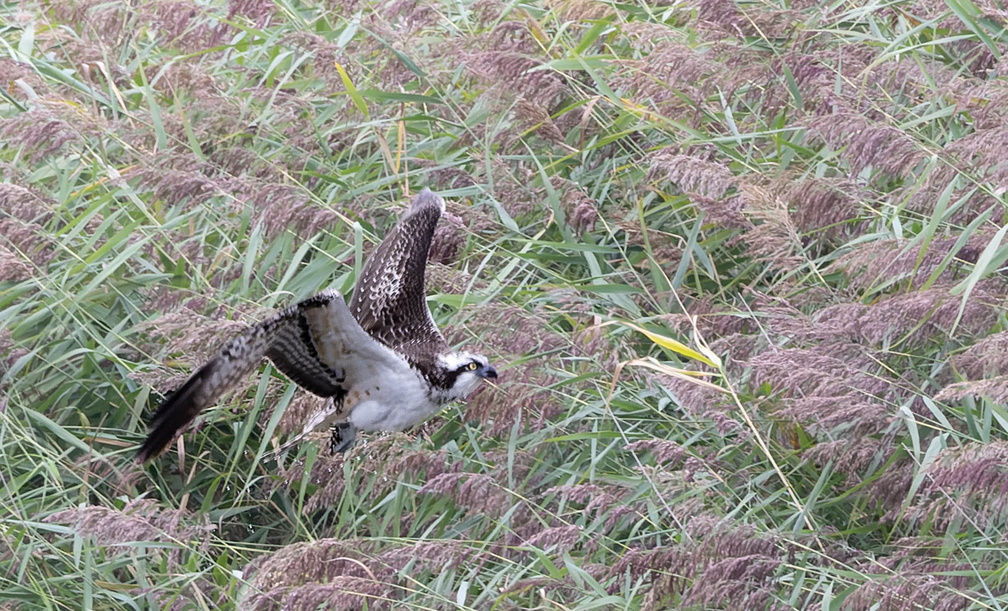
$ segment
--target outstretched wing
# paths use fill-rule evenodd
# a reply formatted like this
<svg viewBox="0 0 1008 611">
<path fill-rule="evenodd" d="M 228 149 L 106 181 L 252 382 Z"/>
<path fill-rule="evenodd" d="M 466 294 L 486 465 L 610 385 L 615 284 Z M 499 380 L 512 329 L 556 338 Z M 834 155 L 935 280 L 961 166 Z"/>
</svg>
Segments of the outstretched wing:
<svg viewBox="0 0 1008 611">
<path fill-rule="evenodd" d="M 403 366 L 388 349 L 379 345 L 363 332 L 351 314 L 338 291 L 327 290 L 287 308 L 252 327 L 223 346 L 217 355 L 190 377 L 185 384 L 166 398 L 151 420 L 149 436 L 138 452 L 137 461 L 144 462 L 161 454 L 178 433 L 200 413 L 251 373 L 265 356 L 270 358 L 278 369 L 299 385 L 320 396 L 340 398 L 359 376 L 363 366 L 398 367 Z"/>
<path fill-rule="evenodd" d="M 361 326 L 371 337 L 408 357 L 419 354 L 437 354 L 447 351 L 447 344 L 435 324 L 427 306 L 424 285 L 425 270 L 432 238 L 437 224 L 445 208 L 444 199 L 425 188 L 418 194 L 400 220 L 366 261 L 359 276 L 350 304 L 350 310 Z"/>
</svg>

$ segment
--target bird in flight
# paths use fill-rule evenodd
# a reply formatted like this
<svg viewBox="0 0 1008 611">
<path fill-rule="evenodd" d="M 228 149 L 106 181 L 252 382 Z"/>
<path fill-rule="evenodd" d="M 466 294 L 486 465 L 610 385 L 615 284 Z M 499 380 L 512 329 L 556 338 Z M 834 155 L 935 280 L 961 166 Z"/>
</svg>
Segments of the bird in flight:
<svg viewBox="0 0 1008 611">
<path fill-rule="evenodd" d="M 161 454 L 195 417 L 257 368 L 263 357 L 270 359 L 276 368 L 300 386 L 317 395 L 328 398 L 326 410 L 305 426 L 305 432 L 325 421 L 333 423 L 332 451 L 341 453 L 352 447 L 357 431 L 401 431 L 426 420 L 449 402 L 466 398 L 485 379 L 496 379 L 497 372 L 484 355 L 452 351 L 436 326 L 426 302 L 424 286 L 425 269 L 435 228 L 446 207 L 443 199 L 426 188 L 417 195 L 398 222 L 364 264 L 348 307 L 339 292 L 331 288 L 282 310 L 224 344 L 215 356 L 165 399 L 151 419 L 149 435 L 136 454 L 141 464 Z"/>
</svg>

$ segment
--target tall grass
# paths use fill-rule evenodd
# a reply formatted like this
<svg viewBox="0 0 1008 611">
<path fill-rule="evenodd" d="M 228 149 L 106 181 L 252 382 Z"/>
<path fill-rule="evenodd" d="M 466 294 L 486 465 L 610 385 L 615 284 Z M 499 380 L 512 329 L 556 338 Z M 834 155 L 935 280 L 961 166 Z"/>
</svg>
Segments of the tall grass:
<svg viewBox="0 0 1008 611">
<path fill-rule="evenodd" d="M 0 4 L 0 516 L 0 609 L 995 609 L 1006 605 L 1008 493 L 1008 334 L 1004 327 L 1008 88 L 1004 79 L 1006 36 L 1001 5 L 963 2 L 818 3 L 718 2 L 651 4 L 572 0 L 531 3 L 451 2 L 150 1 L 130 3 L 71 1 Z M 289 454 L 273 452 L 319 404 L 269 367 L 209 413 L 163 458 L 141 469 L 132 460 L 152 407 L 223 341 L 270 311 L 333 285 L 349 294 L 362 259 L 391 225 L 409 194 L 428 186 L 451 200 L 434 244 L 428 282 L 432 312 L 452 343 L 488 353 L 502 374 L 498 384 L 403 435 L 368 435 L 346 456 L 329 456 L 315 439 Z"/>
</svg>

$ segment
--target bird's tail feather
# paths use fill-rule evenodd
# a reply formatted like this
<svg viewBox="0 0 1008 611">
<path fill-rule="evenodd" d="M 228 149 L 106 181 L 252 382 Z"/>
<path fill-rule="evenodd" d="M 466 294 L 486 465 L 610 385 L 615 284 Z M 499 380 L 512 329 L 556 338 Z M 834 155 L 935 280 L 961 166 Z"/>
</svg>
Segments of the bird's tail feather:
<svg viewBox="0 0 1008 611">
<path fill-rule="evenodd" d="M 216 402 L 219 397 L 231 389 L 257 367 L 269 347 L 269 334 L 264 332 L 265 324 L 260 323 L 224 345 L 216 356 L 194 373 L 183 385 L 168 396 L 151 419 L 149 436 L 137 452 L 136 461 L 143 463 L 161 454 L 178 434 L 202 411 Z"/>
</svg>

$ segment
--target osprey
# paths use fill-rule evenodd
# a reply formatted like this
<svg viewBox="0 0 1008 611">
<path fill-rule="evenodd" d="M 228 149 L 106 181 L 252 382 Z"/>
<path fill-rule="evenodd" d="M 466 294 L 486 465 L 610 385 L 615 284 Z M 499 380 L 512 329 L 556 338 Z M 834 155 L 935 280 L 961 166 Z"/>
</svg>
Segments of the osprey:
<svg viewBox="0 0 1008 611">
<path fill-rule="evenodd" d="M 427 307 L 424 289 L 424 274 L 434 230 L 445 208 L 444 200 L 425 188 L 412 202 L 399 221 L 364 264 L 348 308 L 339 292 L 331 288 L 282 310 L 226 343 L 217 354 L 164 400 L 150 422 L 150 433 L 136 456 L 141 463 L 160 455 L 186 425 L 256 368 L 264 356 L 296 384 L 317 395 L 328 398 L 326 411 L 307 424 L 302 435 L 323 421 L 334 421 L 332 451 L 341 452 L 351 448 L 357 431 L 400 431 L 426 420 L 448 402 L 466 398 L 484 378 L 497 378 L 497 372 L 484 355 L 451 351 Z"/>
</svg>

